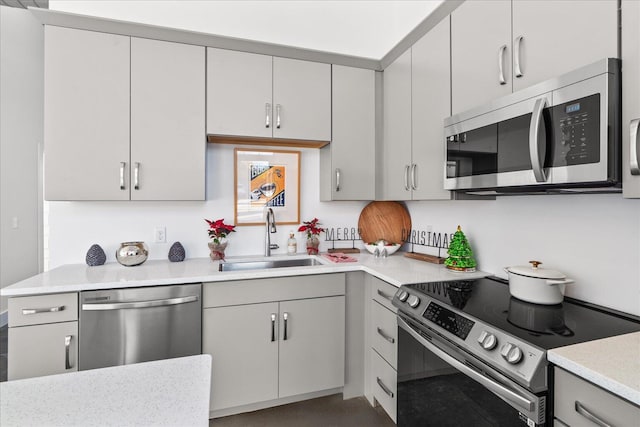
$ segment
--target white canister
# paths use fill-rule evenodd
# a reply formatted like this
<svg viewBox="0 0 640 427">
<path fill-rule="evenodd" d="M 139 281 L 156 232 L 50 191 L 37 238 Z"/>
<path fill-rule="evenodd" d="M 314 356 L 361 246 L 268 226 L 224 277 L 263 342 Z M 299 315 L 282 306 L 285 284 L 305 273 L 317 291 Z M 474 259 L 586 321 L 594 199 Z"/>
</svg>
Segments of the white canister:
<svg viewBox="0 0 640 427">
<path fill-rule="evenodd" d="M 508 274 L 510 294 L 514 297 L 529 302 L 539 304 L 558 304 L 562 302 L 564 297 L 565 285 L 575 281 L 567 278 L 564 274 L 558 271 L 539 268 L 541 262 L 537 261 L 530 261 L 531 266 L 523 266 L 507 267 L 503 269 Z"/>
</svg>

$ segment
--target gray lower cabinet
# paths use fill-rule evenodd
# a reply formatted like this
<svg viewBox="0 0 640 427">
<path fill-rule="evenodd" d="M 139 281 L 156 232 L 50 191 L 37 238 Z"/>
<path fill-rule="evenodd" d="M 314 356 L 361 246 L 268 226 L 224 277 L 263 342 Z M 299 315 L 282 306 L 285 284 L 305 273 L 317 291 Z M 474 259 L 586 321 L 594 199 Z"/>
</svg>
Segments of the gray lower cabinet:
<svg viewBox="0 0 640 427">
<path fill-rule="evenodd" d="M 622 151 L 623 165 L 622 169 L 623 193 L 624 198 L 640 198 L 640 3 L 636 0 L 623 0 L 621 5 L 622 25 L 622 38 L 621 42 L 622 56 L 622 85 L 624 89 L 622 99 Z"/>
<path fill-rule="evenodd" d="M 345 274 L 340 274 L 320 275 L 248 280 L 205 284 L 203 290 L 203 353 L 212 355 L 211 411 L 226 409 L 314 392 L 342 387 L 344 383 L 345 335 Z"/>
<path fill-rule="evenodd" d="M 593 425 L 604 426 L 628 426 L 637 425 L 640 415 L 640 407 L 614 395 L 589 382 L 582 379 L 562 369 L 555 367 L 554 371 L 555 377 L 554 396 L 554 417 L 564 425 L 575 426 L 589 426 Z"/>
<path fill-rule="evenodd" d="M 322 201 L 341 200 L 375 200 L 375 72 L 371 70 L 332 65 L 332 142 L 321 149 L 320 156 L 320 196 Z"/>
<path fill-rule="evenodd" d="M 8 347 L 8 380 L 12 380 L 77 371 L 78 350 L 77 293 L 61 294 L 10 298 L 8 302 L 9 310 Z"/>
</svg>

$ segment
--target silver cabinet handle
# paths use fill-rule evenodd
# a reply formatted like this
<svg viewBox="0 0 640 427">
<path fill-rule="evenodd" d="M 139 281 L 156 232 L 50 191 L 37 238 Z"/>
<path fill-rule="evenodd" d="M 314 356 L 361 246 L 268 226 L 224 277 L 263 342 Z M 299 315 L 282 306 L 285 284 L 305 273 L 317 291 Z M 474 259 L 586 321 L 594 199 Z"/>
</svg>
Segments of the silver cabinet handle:
<svg viewBox="0 0 640 427">
<path fill-rule="evenodd" d="M 265 106 L 265 127 L 268 128 L 270 127 L 271 106 L 271 104 L 270 103 L 266 103 Z"/>
<path fill-rule="evenodd" d="M 381 336 L 386 340 L 392 344 L 396 343 L 394 338 L 387 335 L 384 332 L 380 327 L 377 327 L 377 333 Z"/>
<path fill-rule="evenodd" d="M 139 190 L 139 176 L 140 162 L 135 162 L 134 175 L 134 188 L 135 190 Z"/>
<path fill-rule="evenodd" d="M 377 293 L 378 295 L 390 301 L 393 299 L 393 296 L 391 296 L 383 292 L 379 289 L 378 288 Z"/>
<path fill-rule="evenodd" d="M 126 162 L 120 162 L 120 190 L 125 190 L 125 172 Z"/>
<path fill-rule="evenodd" d="M 340 169 L 338 168 L 335 169 L 336 177 L 336 192 L 339 192 L 340 190 Z"/>
<path fill-rule="evenodd" d="M 168 306 L 194 302 L 199 300 L 199 296 L 195 295 L 191 296 L 182 297 L 158 300 L 154 300 L 134 302 L 113 303 L 97 304 L 82 304 L 82 310 L 87 311 L 112 310 L 126 309 L 145 308 Z"/>
<path fill-rule="evenodd" d="M 283 312 L 284 327 L 283 340 L 287 340 L 288 339 L 287 332 L 287 328 L 288 314 L 286 311 L 284 314 Z"/>
<path fill-rule="evenodd" d="M 394 397 L 394 393 L 385 385 L 379 377 L 376 377 L 376 381 L 380 388 L 391 398 L 393 398 Z"/>
<path fill-rule="evenodd" d="M 529 144 L 530 158 L 535 178 L 537 182 L 546 182 L 547 178 L 546 173 L 544 170 L 544 158 L 546 154 L 546 127 L 543 116 L 543 112 L 547 102 L 546 97 L 537 99 L 534 105 L 530 124 L 529 135 Z M 542 157 L 540 151 L 541 146 L 543 148 Z M 541 144 L 541 139 L 543 139 Z"/>
<path fill-rule="evenodd" d="M 273 342 L 276 340 L 275 331 L 276 315 L 277 314 L 273 313 L 271 315 L 271 342 Z"/>
<path fill-rule="evenodd" d="M 415 163 L 411 165 L 411 186 L 412 190 L 417 190 L 417 171 L 416 173 L 417 167 L 417 163 L 416 165 Z"/>
<path fill-rule="evenodd" d="M 70 353 L 71 341 L 72 337 L 71 335 L 67 335 L 66 337 L 65 335 L 65 369 L 68 370 L 72 368 L 71 364 L 70 363 Z"/>
<path fill-rule="evenodd" d="M 280 116 L 281 106 L 280 104 L 276 104 L 276 128 L 278 128 L 278 130 L 281 126 L 281 118 Z"/>
<path fill-rule="evenodd" d="M 521 45 L 523 38 L 523 36 L 518 36 L 515 41 L 514 48 L 514 71 L 515 77 L 519 78 L 523 76 L 523 74 L 521 70 L 520 62 L 521 50 Z"/>
<path fill-rule="evenodd" d="M 583 406 L 579 401 L 575 401 L 575 411 L 592 422 L 601 427 L 611 427 L 611 425 L 605 422 L 592 413 Z"/>
<path fill-rule="evenodd" d="M 63 305 L 61 306 L 50 307 L 44 308 L 37 308 L 33 309 L 25 308 L 27 309 L 22 309 L 22 314 L 25 315 L 31 315 L 35 314 L 46 313 L 59 312 L 64 310 L 65 306 Z"/>
<path fill-rule="evenodd" d="M 504 85 L 506 84 L 506 80 L 504 74 L 504 54 L 507 48 L 507 44 L 503 45 L 499 48 L 498 60 L 499 72 L 499 81 L 500 85 Z"/>
<path fill-rule="evenodd" d="M 410 189 L 409 180 L 409 176 L 410 166 L 408 165 L 405 166 L 404 179 L 404 186 L 406 191 L 409 191 Z"/>
<path fill-rule="evenodd" d="M 635 119 L 630 122 L 630 171 L 632 175 L 640 175 L 640 143 L 638 139 L 640 135 L 640 119 Z"/>
</svg>

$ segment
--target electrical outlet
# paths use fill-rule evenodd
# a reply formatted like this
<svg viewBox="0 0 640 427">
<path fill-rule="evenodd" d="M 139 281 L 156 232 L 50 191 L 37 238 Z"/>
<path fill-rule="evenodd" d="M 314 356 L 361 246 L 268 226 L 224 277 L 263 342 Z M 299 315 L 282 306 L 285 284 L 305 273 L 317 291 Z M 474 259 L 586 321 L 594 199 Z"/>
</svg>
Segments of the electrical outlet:
<svg viewBox="0 0 640 427">
<path fill-rule="evenodd" d="M 154 242 L 157 243 L 166 243 L 166 227 L 156 227 L 154 231 Z"/>
</svg>

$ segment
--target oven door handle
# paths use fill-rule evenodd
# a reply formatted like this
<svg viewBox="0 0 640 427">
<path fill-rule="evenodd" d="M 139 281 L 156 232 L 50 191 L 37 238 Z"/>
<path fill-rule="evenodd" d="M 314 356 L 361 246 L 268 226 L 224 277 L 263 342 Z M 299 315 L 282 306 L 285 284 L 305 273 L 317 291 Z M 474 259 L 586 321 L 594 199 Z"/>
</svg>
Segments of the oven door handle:
<svg viewBox="0 0 640 427">
<path fill-rule="evenodd" d="M 417 341 L 440 358 L 460 371 L 478 382 L 497 395 L 506 400 L 513 403 L 529 412 L 533 411 L 535 407 L 535 402 L 523 397 L 499 383 L 477 372 L 449 355 L 427 340 L 415 331 L 402 318 L 398 317 L 397 320 L 399 325 Z"/>
</svg>

